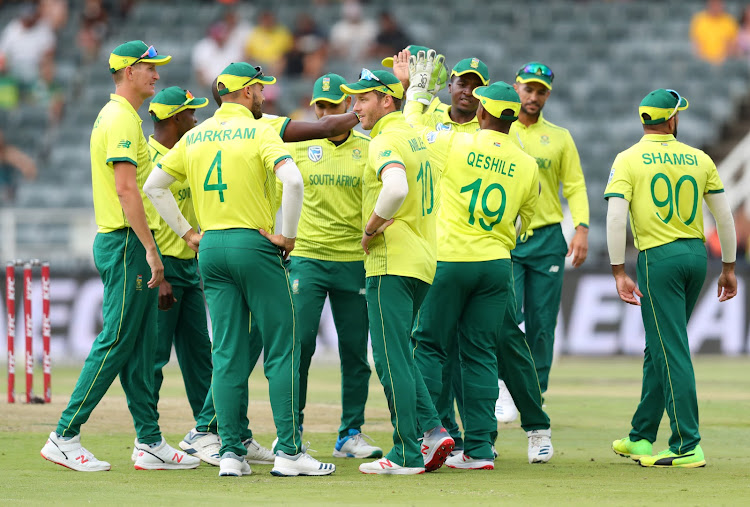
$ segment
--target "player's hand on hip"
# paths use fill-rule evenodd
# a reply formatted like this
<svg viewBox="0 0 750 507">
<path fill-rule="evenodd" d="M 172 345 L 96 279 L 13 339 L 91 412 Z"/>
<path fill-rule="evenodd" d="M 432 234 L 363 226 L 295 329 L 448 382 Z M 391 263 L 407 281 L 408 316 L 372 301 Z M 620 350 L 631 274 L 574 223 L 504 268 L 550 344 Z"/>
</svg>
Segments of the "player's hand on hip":
<svg viewBox="0 0 750 507">
<path fill-rule="evenodd" d="M 146 255 L 146 259 L 151 271 L 151 278 L 148 283 L 147 286 L 151 289 L 159 287 L 164 278 L 164 267 L 160 257 L 155 247 L 153 250 L 147 250 Z"/>
<path fill-rule="evenodd" d="M 632 305 L 640 306 L 641 304 L 639 300 L 635 296 L 642 298 L 643 295 L 633 280 L 628 275 L 624 275 L 615 277 L 617 291 L 621 300 Z"/>
<path fill-rule="evenodd" d="M 187 244 L 191 249 L 197 253 L 199 250 L 199 245 L 203 235 L 202 233 L 198 233 L 191 228 L 183 237 Z"/>
<path fill-rule="evenodd" d="M 271 234 L 266 231 L 262 229 L 258 229 L 259 233 L 273 244 L 278 247 L 284 259 L 286 260 L 293 249 L 295 248 L 296 238 L 287 238 L 281 234 Z"/>
<path fill-rule="evenodd" d="M 737 282 L 733 267 L 733 264 L 731 270 L 724 269 L 721 274 L 718 281 L 718 293 L 719 301 L 723 302 L 733 298 L 737 295 Z"/>
<path fill-rule="evenodd" d="M 159 286 L 158 306 L 159 310 L 166 311 L 171 309 L 173 305 L 177 300 L 174 296 L 172 287 L 170 283 L 165 279 L 164 279 Z"/>
<path fill-rule="evenodd" d="M 575 269 L 579 267 L 586 261 L 588 250 L 588 229 L 583 226 L 578 226 L 574 235 L 570 242 L 569 248 L 566 257 L 570 257 L 572 254 L 572 264 Z"/>
<path fill-rule="evenodd" d="M 367 234 L 367 230 L 366 228 L 362 238 L 361 245 L 366 255 L 370 255 L 369 246 L 370 242 L 378 235 L 383 233 L 383 231 L 389 227 L 394 221 L 394 219 L 390 219 L 377 228 L 375 232 L 371 234 Z"/>
</svg>

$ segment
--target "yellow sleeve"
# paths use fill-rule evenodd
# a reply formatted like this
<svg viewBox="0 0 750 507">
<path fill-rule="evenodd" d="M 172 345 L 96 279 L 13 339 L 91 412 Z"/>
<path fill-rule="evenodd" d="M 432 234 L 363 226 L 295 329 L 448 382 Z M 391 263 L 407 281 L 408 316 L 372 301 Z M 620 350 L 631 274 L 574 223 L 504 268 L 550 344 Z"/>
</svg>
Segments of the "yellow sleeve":
<svg viewBox="0 0 750 507">
<path fill-rule="evenodd" d="M 260 152 L 264 165 L 267 169 L 271 170 L 280 162 L 285 159 L 292 158 L 289 152 L 274 129 L 265 124 L 261 130 L 261 135 L 263 140 L 260 144 Z"/>
<path fill-rule="evenodd" d="M 283 139 L 284 134 L 287 126 L 290 121 L 291 121 L 289 117 L 279 116 L 267 114 L 263 114 L 262 120 L 270 125 L 277 133 L 279 137 Z"/>
<path fill-rule="evenodd" d="M 186 136 L 183 136 L 181 140 L 165 155 L 160 160 L 157 166 L 181 182 L 185 181 L 186 177 L 186 171 L 184 161 L 184 148 Z"/>
<path fill-rule="evenodd" d="M 379 180 L 382 169 L 386 166 L 392 163 L 401 164 L 405 169 L 406 165 L 400 153 L 389 146 L 387 136 L 381 134 L 372 140 L 369 148 L 368 159 L 368 163 L 375 171 Z"/>
<path fill-rule="evenodd" d="M 568 132 L 561 168 L 562 193 L 568 202 L 574 225 L 577 226 L 582 225 L 588 228 L 589 224 L 589 207 L 586 186 L 577 149 L 570 133 Z"/>
<path fill-rule="evenodd" d="M 426 120 L 429 115 L 424 113 L 425 106 L 419 102 L 411 100 L 413 101 L 407 101 L 404 107 L 403 112 L 405 118 L 407 122 L 413 125 L 426 125 Z"/>
<path fill-rule="evenodd" d="M 706 182 L 705 193 L 707 194 L 720 193 L 724 192 L 724 187 L 717 170 L 715 165 L 708 155 L 704 155 L 705 162 L 708 167 L 708 173 Z"/>
<path fill-rule="evenodd" d="M 630 202 L 632 198 L 632 190 L 633 192 L 632 181 L 629 172 L 629 166 L 620 153 L 616 158 L 611 169 L 608 182 L 605 189 L 604 198 L 607 199 L 611 197 L 620 197 Z"/>
<path fill-rule="evenodd" d="M 117 122 L 111 122 L 108 128 L 106 146 L 106 162 L 111 168 L 115 162 L 129 162 L 138 168 L 138 151 L 140 139 L 143 135 L 140 124 L 129 116 L 125 117 L 124 115 L 117 118 Z"/>
<path fill-rule="evenodd" d="M 430 154 L 430 161 L 433 169 L 439 174 L 443 173 L 447 166 L 447 160 L 451 150 L 450 149 L 454 137 L 455 131 L 427 131 L 425 136 Z"/>
<path fill-rule="evenodd" d="M 529 165 L 529 169 L 533 174 L 532 182 L 528 190 L 527 194 L 523 203 L 519 209 L 518 215 L 521 217 L 521 229 L 520 234 L 524 234 L 527 230 L 534 216 L 540 192 L 539 175 L 538 166 L 535 160 L 531 160 Z"/>
</svg>

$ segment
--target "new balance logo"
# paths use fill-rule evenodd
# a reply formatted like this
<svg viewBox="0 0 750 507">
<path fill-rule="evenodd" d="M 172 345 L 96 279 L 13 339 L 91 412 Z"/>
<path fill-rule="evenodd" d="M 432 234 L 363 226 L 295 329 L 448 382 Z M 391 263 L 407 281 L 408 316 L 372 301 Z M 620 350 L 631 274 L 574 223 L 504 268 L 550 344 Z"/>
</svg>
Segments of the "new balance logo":
<svg viewBox="0 0 750 507">
<path fill-rule="evenodd" d="M 379 463 L 382 469 L 386 469 L 386 467 L 393 467 L 392 461 L 391 463 L 390 460 L 387 459 L 383 459 L 379 461 Z"/>
<path fill-rule="evenodd" d="M 121 140 L 117 145 L 118 148 L 122 148 L 129 149 L 132 143 L 128 140 Z"/>
<path fill-rule="evenodd" d="M 549 270 L 549 272 L 554 273 L 560 272 L 559 271 L 559 266 L 557 265 L 552 265 Z"/>
<path fill-rule="evenodd" d="M 172 460 L 178 462 L 176 463 L 181 463 L 182 459 L 184 458 L 184 454 L 179 453 L 175 453 L 174 458 L 173 456 Z"/>
<path fill-rule="evenodd" d="M 421 450 L 422 454 L 427 455 L 427 454 L 429 450 L 429 446 L 424 444 L 422 444 L 422 446 Z"/>
<path fill-rule="evenodd" d="M 75 460 L 78 460 L 83 464 L 89 461 L 84 455 L 81 455 L 77 457 L 76 456 Z"/>
</svg>

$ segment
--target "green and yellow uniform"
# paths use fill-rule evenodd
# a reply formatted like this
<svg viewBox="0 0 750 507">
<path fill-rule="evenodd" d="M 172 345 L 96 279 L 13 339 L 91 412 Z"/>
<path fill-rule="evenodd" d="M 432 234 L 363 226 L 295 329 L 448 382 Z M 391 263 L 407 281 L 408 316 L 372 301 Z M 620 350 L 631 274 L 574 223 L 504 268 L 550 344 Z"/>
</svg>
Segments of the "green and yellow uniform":
<svg viewBox="0 0 750 507">
<path fill-rule="evenodd" d="M 385 391 L 391 413 L 394 446 L 386 456 L 392 462 L 404 467 L 425 467 L 418 441 L 418 426 L 423 432 L 438 427 L 440 423 L 419 369 L 414 360 L 410 336 L 422 302 L 433 280 L 436 266 L 435 195 L 439 181 L 438 174 L 433 171 L 422 129 L 413 129 L 405 120 L 401 112 L 392 112 L 381 118 L 373 127 L 367 166 L 364 175 L 364 188 L 363 223 L 366 224 L 373 211 L 382 187 L 381 170 L 390 163 L 405 167 L 409 190 L 407 197 L 393 218 L 394 222 L 371 241 L 365 263 L 367 282 L 366 293 L 373 353 L 377 372 Z"/>
<path fill-rule="evenodd" d="M 242 105 L 225 102 L 214 116 L 188 132 L 161 161 L 161 168 L 179 181 L 188 181 L 198 222 L 204 232 L 200 246 L 199 263 L 212 322 L 213 338 L 213 380 L 212 391 L 222 445 L 221 453 L 232 452 L 242 457 L 247 452 L 241 442 L 243 414 L 247 396 L 246 384 L 252 367 L 250 360 L 252 343 L 260 338 L 265 349 L 264 370 L 269 381 L 270 399 L 279 440 L 276 448 L 290 454 L 297 454 L 301 447 L 298 431 L 299 341 L 297 334 L 290 286 L 279 249 L 260 235 L 258 229 L 273 231 L 276 202 L 274 166 L 290 156 L 276 132 L 266 123 L 254 119 L 252 113 Z M 251 333 L 250 312 L 259 334 Z"/>
<path fill-rule="evenodd" d="M 421 103 L 414 101 L 408 101 L 404 107 L 404 115 L 407 121 L 415 125 L 423 125 L 431 129 L 441 131 L 445 130 L 458 132 L 473 133 L 480 130 L 477 118 L 475 117 L 467 123 L 459 123 L 452 120 L 450 116 L 450 110 L 452 106 L 441 103 L 433 107 L 434 103 L 440 101 L 433 101 L 426 110 Z"/>
<path fill-rule="evenodd" d="M 162 369 L 169 361 L 173 344 L 182 373 L 186 392 L 194 416 L 196 420 L 205 404 L 211 381 L 211 344 L 205 310 L 205 304 L 202 291 L 195 252 L 161 219 L 155 238 L 160 250 L 165 270 L 165 280 L 171 284 L 175 302 L 170 310 L 158 312 L 159 339 L 156 348 L 154 394 L 157 404 L 163 379 Z M 199 230 L 192 203 L 191 192 L 188 182 L 174 182 L 170 188 L 182 214 L 195 230 Z M 151 136 L 148 141 L 152 163 L 157 164 L 169 150 Z"/>
<path fill-rule="evenodd" d="M 109 101 L 99 113 L 93 127 L 90 143 L 94 208 L 98 230 L 94 243 L 94 260 L 104 285 L 103 314 L 103 330 L 97 337 L 87 358 L 67 406 L 58 424 L 57 433 L 65 437 L 76 436 L 115 378 L 119 374 L 134 422 L 139 442 L 149 444 L 161 441 L 153 389 L 154 350 L 157 340 L 157 304 L 158 290 L 148 288 L 147 283 L 151 276 L 144 247 L 128 223 L 117 196 L 113 166 L 117 162 L 128 162 L 137 167 L 136 177 L 148 223 L 152 231 L 158 228 L 159 216 L 141 189 L 152 168 L 148 146 L 141 127 L 141 120 L 136 111 L 123 96 L 112 94 Z"/>
<path fill-rule="evenodd" d="M 300 389 L 300 425 L 304 422 L 309 366 L 314 353 L 322 309 L 327 295 L 330 299 L 331 309 L 337 331 L 341 369 L 342 413 L 339 437 L 347 437 L 350 429 L 361 431 L 368 392 L 370 368 L 367 358 L 368 323 L 363 252 L 360 243 L 362 232 L 362 199 L 363 179 L 370 141 L 369 137 L 353 130 L 343 142 L 337 143 L 324 139 L 293 143 L 288 145 L 303 177 L 305 188 L 305 199 L 299 224 L 296 245 L 292 253 L 289 274 L 293 291 L 301 342 Z"/>
<path fill-rule="evenodd" d="M 451 368 L 450 355 L 458 351 L 461 368 L 457 392 L 462 393 L 462 412 L 465 434 L 464 453 L 476 459 L 493 459 L 492 446 L 497 434 L 494 404 L 498 396 L 497 379 L 499 365 L 512 379 L 512 388 L 522 409 L 525 431 L 549 428 L 549 420 L 541 407 L 541 395 L 530 351 L 525 341 L 504 333 L 501 326 L 506 307 L 512 304 L 512 283 L 510 253 L 516 242 L 515 220 L 518 215 L 526 227 L 532 219 L 538 198 L 538 171 L 534 160 L 512 143 L 507 134 L 491 130 L 482 130 L 474 134 L 438 132 L 428 133 L 427 139 L 436 168 L 441 172 L 441 205 L 438 215 L 438 258 L 435 280 L 421 308 L 419 322 L 414 332 L 415 356 L 436 406 L 452 386 L 443 384 L 446 378 L 445 370 Z M 518 97 L 509 85 L 498 83 L 489 88 L 500 96 Z M 452 344 L 458 330 L 457 346 Z"/>
<path fill-rule="evenodd" d="M 687 324 L 705 279 L 707 259 L 704 241 L 702 202 L 704 194 L 724 192 L 724 188 L 714 164 L 704 152 L 679 142 L 671 135 L 648 134 L 642 137 L 639 142 L 615 158 L 604 198 L 619 197 L 629 201 L 630 219 L 635 245 L 639 252 L 637 266 L 638 283 L 643 294 L 641 301 L 641 312 L 646 334 L 641 400 L 632 420 L 631 441 L 645 439 L 653 443 L 665 408 L 673 431 L 669 441 L 671 451 L 677 454 L 689 453 L 700 442 L 696 390 L 687 333 Z"/>
<path fill-rule="evenodd" d="M 563 195 L 567 200 L 575 226 L 588 227 L 589 211 L 585 182 L 577 149 L 569 131 L 548 121 L 540 114 L 537 122 L 527 126 L 518 121 L 512 124 L 509 134 L 510 138 L 537 161 L 541 191 L 535 214 L 527 233 L 520 237 L 512 255 L 517 315 L 507 315 L 505 327 L 509 328 L 516 327 L 514 323 L 525 321 L 526 338 L 532 350 L 542 392 L 546 391 L 553 355 L 554 335 L 560 304 L 566 253 L 568 249 L 560 224 L 563 218 L 561 203 L 558 194 L 561 186 Z"/>
</svg>

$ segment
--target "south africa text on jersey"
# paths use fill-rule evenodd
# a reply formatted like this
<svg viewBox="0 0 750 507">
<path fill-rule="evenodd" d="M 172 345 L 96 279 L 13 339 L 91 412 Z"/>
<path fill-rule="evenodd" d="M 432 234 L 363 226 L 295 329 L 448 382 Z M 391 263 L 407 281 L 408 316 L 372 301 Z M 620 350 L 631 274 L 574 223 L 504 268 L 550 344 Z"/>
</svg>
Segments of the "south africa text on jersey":
<svg viewBox="0 0 750 507">
<path fill-rule="evenodd" d="M 309 185 L 332 185 L 357 188 L 360 186 L 361 181 L 360 177 L 344 175 L 324 174 L 314 174 L 309 176 Z"/>
<path fill-rule="evenodd" d="M 246 128 L 242 128 L 219 130 L 209 130 L 186 134 L 186 146 L 189 146 L 194 143 L 205 142 L 215 142 L 250 139 L 255 139 L 256 129 L 244 127 Z"/>
</svg>

